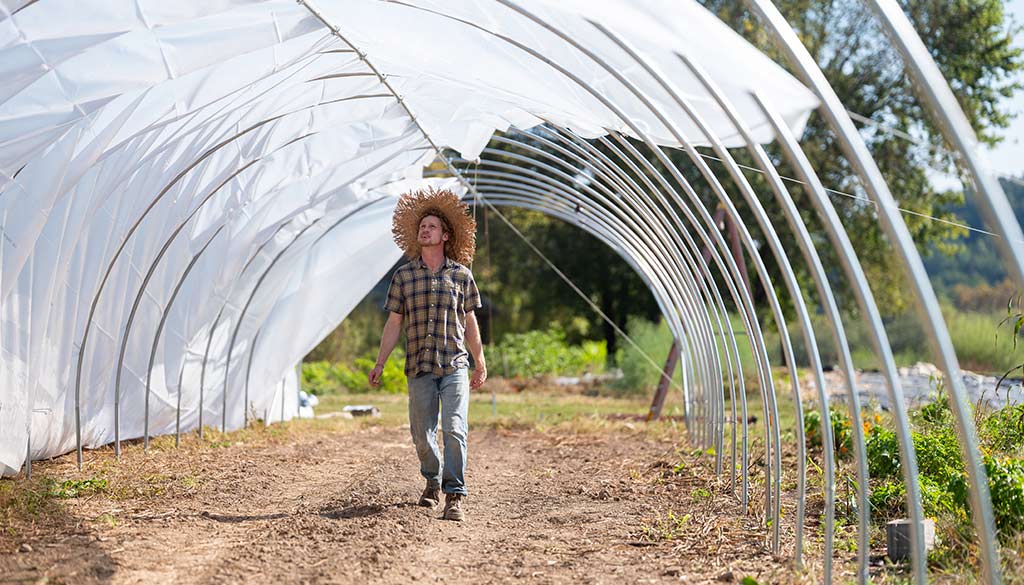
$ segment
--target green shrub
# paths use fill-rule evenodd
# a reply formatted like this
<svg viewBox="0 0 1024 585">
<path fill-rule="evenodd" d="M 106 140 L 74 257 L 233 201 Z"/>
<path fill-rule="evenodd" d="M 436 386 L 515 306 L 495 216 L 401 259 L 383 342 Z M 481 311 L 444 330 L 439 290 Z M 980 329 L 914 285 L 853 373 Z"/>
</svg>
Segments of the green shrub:
<svg viewBox="0 0 1024 585">
<path fill-rule="evenodd" d="M 370 358 L 357 358 L 352 369 L 342 365 L 337 366 L 338 375 L 340 384 L 350 392 L 355 393 L 366 393 L 377 392 L 393 394 L 399 394 L 407 391 L 407 379 L 404 372 L 404 360 L 389 359 L 385 364 L 383 369 L 380 387 L 370 387 L 368 380 L 368 376 L 375 364 L 375 360 Z"/>
<path fill-rule="evenodd" d="M 1011 405 L 994 412 L 986 418 L 979 428 L 983 444 L 991 450 L 1001 452 L 1019 452 L 1024 445 L 1024 405 Z"/>
<path fill-rule="evenodd" d="M 868 471 L 871 477 L 881 479 L 898 478 L 900 474 L 900 454 L 898 441 L 896 433 L 879 425 L 873 425 L 867 433 L 866 442 L 866 448 Z"/>
<path fill-rule="evenodd" d="M 542 375 L 581 375 L 588 372 L 593 373 L 602 371 L 607 357 L 605 341 L 584 341 L 580 346 L 571 346 L 566 343 L 564 332 L 552 329 L 544 331 L 534 331 L 506 335 L 495 348 L 492 353 L 500 359 L 501 366 L 508 376 L 531 377 Z"/>
<path fill-rule="evenodd" d="M 905 487 L 902 481 L 889 479 L 875 486 L 870 490 L 869 501 L 873 518 L 882 521 L 887 521 L 888 519 L 902 517 L 905 513 Z"/>
<path fill-rule="evenodd" d="M 912 413 L 913 429 L 911 434 L 918 461 L 918 476 L 924 514 L 955 526 L 969 527 L 970 513 L 969 489 L 958 440 L 947 402 L 943 399 L 925 405 Z M 1009 406 L 982 418 L 980 426 L 982 443 L 985 451 L 984 462 L 999 537 L 1005 545 L 1024 532 L 1024 458 L 1005 455 L 1020 447 L 1022 439 L 1021 419 L 1024 415 L 1024 406 Z M 901 480 L 898 443 L 895 432 L 874 424 L 869 430 L 866 439 L 868 469 L 873 483 L 870 498 L 873 517 L 881 520 L 906 515 L 904 486 Z"/>
<path fill-rule="evenodd" d="M 302 362 L 302 389 L 308 393 L 320 396 L 338 391 L 340 385 L 340 381 L 336 370 L 336 366 L 326 361 Z"/>
<path fill-rule="evenodd" d="M 628 334 L 639 347 L 639 351 L 625 341 L 617 352 L 616 361 L 624 376 L 615 384 L 620 390 L 627 393 L 648 393 L 655 388 L 662 375 L 661 366 L 673 342 L 673 337 L 667 324 L 663 321 L 656 323 L 640 319 L 632 319 L 628 327 Z M 644 354 L 653 360 L 658 365 L 652 365 Z M 678 377 L 682 368 L 676 367 Z"/>
<path fill-rule="evenodd" d="M 406 391 L 406 378 L 404 372 L 404 356 L 397 351 L 385 364 L 380 387 L 372 388 L 368 382 L 368 375 L 375 363 L 375 358 L 365 357 L 356 359 L 352 369 L 342 364 L 332 364 L 326 361 L 306 362 L 302 363 L 302 389 L 308 393 L 320 396 L 344 391 L 355 393 L 381 392 L 386 393 L 401 393 Z"/>
<path fill-rule="evenodd" d="M 930 477 L 941 484 L 945 484 L 962 474 L 964 468 L 961 458 L 959 443 L 952 427 L 940 428 L 932 432 L 912 432 L 912 437 L 917 457 L 919 474 Z"/>
<path fill-rule="evenodd" d="M 840 410 L 833 408 L 829 411 L 832 428 L 833 440 L 836 453 L 840 457 L 845 458 L 851 455 L 853 447 L 853 441 L 852 424 L 848 416 Z M 822 445 L 821 415 L 816 408 L 806 407 L 803 412 L 803 421 L 806 445 L 810 448 L 820 449 Z"/>
<path fill-rule="evenodd" d="M 962 522 L 965 517 L 965 511 L 962 504 L 950 488 L 955 486 L 942 485 L 927 476 L 921 475 L 919 479 L 919 488 L 921 493 L 923 514 L 927 517 L 951 516 Z M 880 521 L 886 521 L 890 519 L 906 517 L 908 514 L 905 503 L 906 494 L 904 484 L 900 479 L 884 479 L 870 490 L 869 500 L 873 519 Z"/>
<path fill-rule="evenodd" d="M 985 468 L 988 475 L 994 513 L 997 528 L 1004 542 L 1024 531 L 1024 459 L 1016 458 L 985 456 Z"/>
</svg>

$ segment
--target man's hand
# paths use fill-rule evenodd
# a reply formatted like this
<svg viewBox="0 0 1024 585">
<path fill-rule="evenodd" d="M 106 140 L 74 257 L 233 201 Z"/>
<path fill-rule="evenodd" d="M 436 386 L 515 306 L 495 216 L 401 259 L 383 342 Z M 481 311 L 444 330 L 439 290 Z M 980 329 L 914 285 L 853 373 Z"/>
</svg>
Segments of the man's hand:
<svg viewBox="0 0 1024 585">
<path fill-rule="evenodd" d="M 487 378 L 487 373 L 486 366 L 478 364 L 471 375 L 470 384 L 471 390 L 477 390 L 483 385 Z"/>
<path fill-rule="evenodd" d="M 368 375 L 368 381 L 371 387 L 376 387 L 380 386 L 383 370 L 383 366 L 378 364 L 372 369 Z"/>
</svg>

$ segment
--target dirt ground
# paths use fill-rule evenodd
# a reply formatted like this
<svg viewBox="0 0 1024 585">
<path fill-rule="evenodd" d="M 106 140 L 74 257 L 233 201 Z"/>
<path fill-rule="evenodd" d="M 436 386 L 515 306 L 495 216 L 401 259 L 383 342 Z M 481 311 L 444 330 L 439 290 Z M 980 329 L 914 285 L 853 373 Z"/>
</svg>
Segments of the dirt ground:
<svg viewBox="0 0 1024 585">
<path fill-rule="evenodd" d="M 115 465 L 108 453 L 90 452 L 86 471 L 100 469 L 112 478 L 107 488 L 91 495 L 64 500 L 40 522 L 14 521 L 0 533 L 0 583 L 213 583 L 260 582 L 305 583 L 511 582 L 562 583 L 735 582 L 749 576 L 761 583 L 800 580 L 787 559 L 774 558 L 764 547 L 764 532 L 755 516 L 744 516 L 737 500 L 723 493 L 710 469 L 709 457 L 695 455 L 676 433 L 651 434 L 621 426 L 605 431 L 479 429 L 470 433 L 466 521 L 458 523 L 440 519 L 441 510 L 415 506 L 423 484 L 406 427 L 365 425 L 348 429 L 280 433 L 242 442 L 221 441 L 184 449 L 126 450 L 123 462 Z M 77 478 L 73 454 L 35 466 L 38 477 Z"/>
</svg>

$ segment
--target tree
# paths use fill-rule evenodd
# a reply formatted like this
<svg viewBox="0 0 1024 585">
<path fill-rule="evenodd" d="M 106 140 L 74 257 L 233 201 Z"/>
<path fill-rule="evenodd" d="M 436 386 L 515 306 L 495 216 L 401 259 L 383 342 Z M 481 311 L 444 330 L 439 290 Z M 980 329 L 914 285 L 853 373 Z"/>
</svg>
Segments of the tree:
<svg viewBox="0 0 1024 585">
<path fill-rule="evenodd" d="M 879 126 L 866 126 L 861 130 L 900 207 L 918 213 L 956 222 L 955 207 L 964 202 L 961 190 L 939 191 L 928 178 L 931 171 L 962 174 L 944 140 L 915 95 L 898 55 L 887 43 L 873 16 L 856 0 L 776 0 L 776 4 L 796 30 L 849 111 L 874 120 Z M 1011 43 L 1019 28 L 1007 20 L 1003 0 L 903 0 L 902 5 L 949 82 L 981 141 L 993 145 L 1002 139 L 999 133 L 1015 115 L 1007 110 L 1006 100 L 1022 87 L 1014 78 L 1024 66 L 1022 51 Z M 879 227 L 873 205 L 864 201 L 864 196 L 824 119 L 813 115 L 801 141 L 826 187 L 842 192 L 832 198 L 859 255 L 882 310 L 892 315 L 904 310 L 906 289 L 898 262 Z M 921 251 L 951 254 L 962 249 L 957 242 L 966 232 L 961 228 L 906 213 L 903 217 Z M 703 4 L 768 54 L 779 55 L 755 17 L 734 0 L 703 0 Z M 837 287 L 841 305 L 849 307 L 853 304 L 845 287 Z M 829 248 L 820 247 L 825 265 L 836 265 Z M 776 225 L 783 225 L 781 214 L 767 203 Z M 800 209 L 809 210 L 811 206 L 799 204 L 804 193 L 791 189 Z M 807 270 L 798 262 L 799 277 L 809 283 Z M 791 239 L 782 232 L 787 249 L 796 250 Z M 767 187 L 755 176 L 759 193 L 767 193 Z M 804 219 L 816 226 L 816 219 L 809 211 Z"/>
</svg>

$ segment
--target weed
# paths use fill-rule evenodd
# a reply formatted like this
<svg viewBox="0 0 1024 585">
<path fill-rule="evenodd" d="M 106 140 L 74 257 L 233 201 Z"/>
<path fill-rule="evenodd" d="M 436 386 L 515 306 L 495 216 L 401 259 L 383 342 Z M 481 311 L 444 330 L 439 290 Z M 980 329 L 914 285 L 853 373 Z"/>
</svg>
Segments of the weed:
<svg viewBox="0 0 1024 585">
<path fill-rule="evenodd" d="M 87 495 L 105 492 L 108 486 L 108 480 L 101 478 L 91 478 L 80 480 L 70 479 L 60 483 L 54 482 L 50 488 L 50 494 L 54 497 L 66 499 L 71 498 L 75 498 Z"/>
<path fill-rule="evenodd" d="M 691 519 L 691 514 L 676 515 L 673 510 L 669 509 L 665 516 L 660 516 L 650 525 L 642 525 L 640 532 L 640 538 L 647 541 L 674 540 L 686 533 L 688 524 Z"/>
<path fill-rule="evenodd" d="M 984 446 L 993 451 L 1006 452 L 1019 452 L 1024 445 L 1024 405 L 1012 405 L 997 411 L 988 416 L 981 426 L 981 434 L 984 440 Z"/>
<path fill-rule="evenodd" d="M 852 453 L 853 443 L 852 423 L 847 415 L 836 409 L 830 409 L 829 414 L 831 421 L 833 440 L 837 455 L 843 458 L 847 457 Z M 820 414 L 816 409 L 805 408 L 803 412 L 803 423 L 806 443 L 809 448 L 821 449 L 823 433 Z"/>
<path fill-rule="evenodd" d="M 97 517 L 93 521 L 104 524 L 109 528 L 113 528 L 115 527 L 120 523 L 116 516 L 111 513 L 104 513 Z"/>
<path fill-rule="evenodd" d="M 60 509 L 60 505 L 56 500 L 52 492 L 57 483 L 53 480 L 48 478 L 41 478 L 32 480 L 8 481 L 0 482 L 0 519 L 4 524 L 15 518 L 35 518 Z"/>
</svg>

